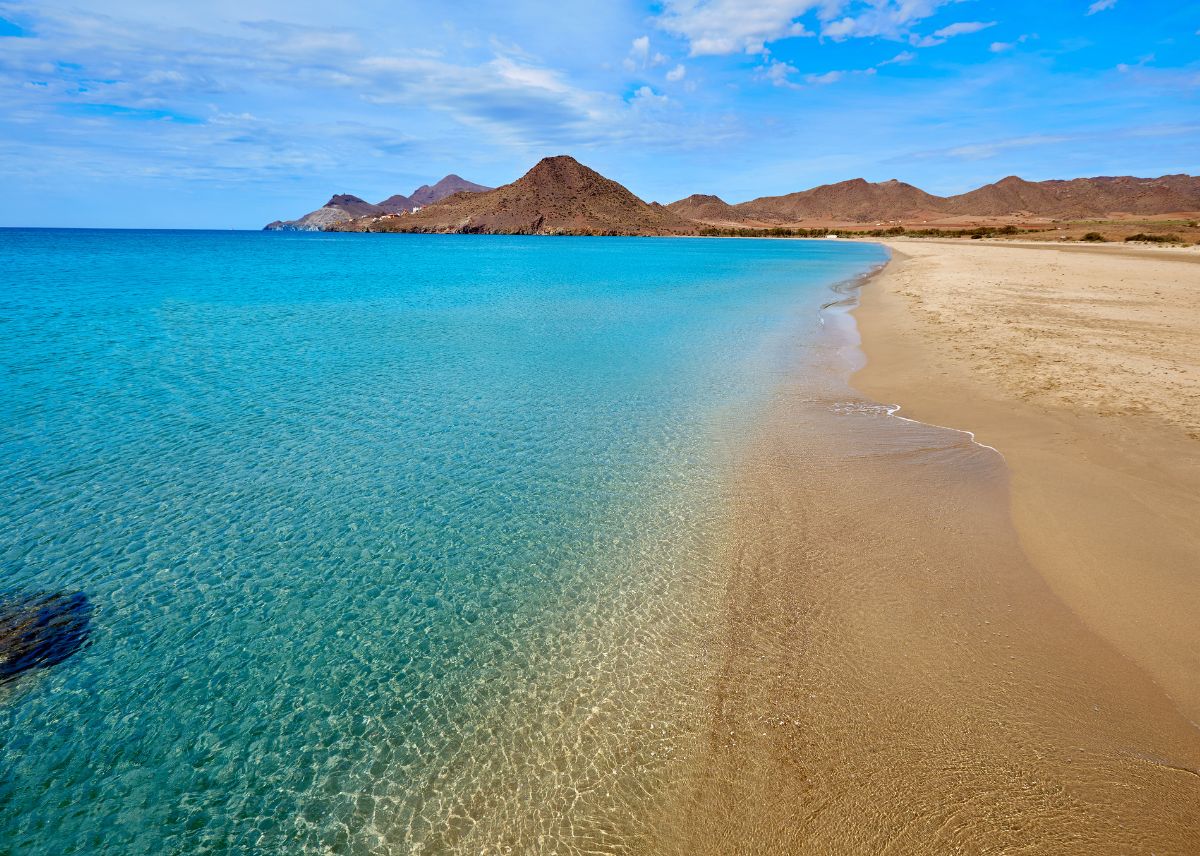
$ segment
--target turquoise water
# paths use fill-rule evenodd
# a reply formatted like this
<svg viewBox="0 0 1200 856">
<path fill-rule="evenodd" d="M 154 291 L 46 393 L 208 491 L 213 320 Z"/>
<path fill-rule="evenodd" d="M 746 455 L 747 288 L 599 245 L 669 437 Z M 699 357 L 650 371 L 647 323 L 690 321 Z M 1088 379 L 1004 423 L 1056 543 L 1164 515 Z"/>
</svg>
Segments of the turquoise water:
<svg viewBox="0 0 1200 856">
<path fill-rule="evenodd" d="M 84 592 L 93 608 L 87 646 L 58 664 L 0 684 L 0 854 L 577 852 L 637 850 L 673 758 L 684 749 L 704 685 L 703 618 L 715 595 L 727 452 L 783 368 L 780 345 L 813 331 L 830 286 L 883 261 L 880 247 L 832 242 L 0 230 L 0 600 L 35 592 Z"/>
</svg>

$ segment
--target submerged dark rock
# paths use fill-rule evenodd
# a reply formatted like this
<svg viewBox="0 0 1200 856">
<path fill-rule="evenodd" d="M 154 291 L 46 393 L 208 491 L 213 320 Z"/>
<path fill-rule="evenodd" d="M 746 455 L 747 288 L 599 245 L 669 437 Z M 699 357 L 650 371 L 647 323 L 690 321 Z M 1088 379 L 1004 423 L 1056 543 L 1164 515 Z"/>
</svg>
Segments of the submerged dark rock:
<svg viewBox="0 0 1200 856">
<path fill-rule="evenodd" d="M 93 606 L 83 592 L 0 592 L 0 684 L 10 681 L 25 671 L 53 666 L 62 662 L 86 645 L 90 632 Z"/>
</svg>

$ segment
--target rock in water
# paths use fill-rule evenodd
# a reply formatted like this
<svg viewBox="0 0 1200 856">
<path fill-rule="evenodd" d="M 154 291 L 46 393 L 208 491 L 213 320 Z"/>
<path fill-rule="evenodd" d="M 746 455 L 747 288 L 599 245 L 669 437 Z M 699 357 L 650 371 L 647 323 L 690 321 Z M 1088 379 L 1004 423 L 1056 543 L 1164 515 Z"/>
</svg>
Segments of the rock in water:
<svg viewBox="0 0 1200 856">
<path fill-rule="evenodd" d="M 83 592 L 50 593 L 40 592 L 32 593 L 0 592 L 0 684 L 10 681 L 26 670 L 53 666 L 60 663 L 85 646 L 90 632 L 93 607 Z"/>
</svg>

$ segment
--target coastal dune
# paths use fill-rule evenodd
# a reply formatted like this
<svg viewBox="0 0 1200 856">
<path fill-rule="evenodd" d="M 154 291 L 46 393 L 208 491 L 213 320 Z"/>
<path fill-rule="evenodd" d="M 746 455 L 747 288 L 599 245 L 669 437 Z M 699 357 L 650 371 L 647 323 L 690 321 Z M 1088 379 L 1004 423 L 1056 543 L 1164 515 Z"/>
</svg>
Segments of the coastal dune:
<svg viewBox="0 0 1200 856">
<path fill-rule="evenodd" d="M 1069 470 L 1040 471 L 1038 458 L 1024 459 L 985 416 L 1034 406 L 1019 396 L 993 401 L 994 410 L 980 411 L 947 377 L 987 377 L 948 348 L 943 362 L 931 357 L 917 331 L 945 344 L 945 332 L 904 303 L 939 288 L 969 287 L 938 248 L 920 245 L 865 288 L 866 306 L 858 312 L 866 338 L 867 369 L 853 379 L 869 398 L 840 381 L 861 364 L 855 328 L 838 309 L 829 316 L 822 358 L 794 366 L 739 463 L 733 487 L 733 544 L 724 620 L 717 634 L 720 659 L 705 740 L 682 779 L 658 849 L 686 853 L 1192 853 L 1200 851 L 1200 736 L 1185 683 L 1196 630 L 1182 625 L 1187 601 L 1197 584 L 1184 506 L 1164 507 L 1143 565 L 1122 566 L 1129 551 L 1101 555 L 1121 538 L 1136 544 L 1159 511 L 1153 504 L 1132 521 L 1125 500 L 1105 495 L 1131 478 L 1100 463 L 1089 485 L 1094 495 L 1045 520 L 1027 485 Z M 1156 416 L 1154 438 L 1173 445 L 1142 448 L 1143 460 L 1158 459 L 1160 471 L 1187 480 L 1161 455 L 1187 448 L 1187 415 Z M 1049 252 L 963 247 L 982 268 L 1011 278 L 1027 252 L 1033 266 L 1055 261 Z M 1030 288 L 1091 288 L 1067 259 L 1055 287 L 1038 271 Z M 980 296 L 971 311 L 980 330 L 1007 324 Z M 1168 609 L 1168 619 L 1133 632 L 1150 608 Z M 979 344 L 979 361 L 1003 359 L 1002 346 Z M 1128 489 L 1130 507 L 1156 498 L 1137 486 Z M 1185 484 L 1168 479 L 1159 486 L 1184 502 Z M 941 286 L 928 285 L 925 273 L 943 263 Z M 1123 574 L 1142 576 L 1117 588 L 1102 586 Z M 1111 536 L 1093 545 L 1086 539 L 1105 524 Z M 1099 506 L 1123 516 L 1090 522 Z M 908 419 L 877 402 L 901 402 Z M 1035 431 L 1024 440 L 1034 448 L 1048 436 Z M 1030 533 L 1038 521 L 1052 530 L 1039 539 Z M 1180 288 L 1200 269 L 1185 265 Z M 1067 499 L 1047 492 L 1037 503 Z M 1149 570 L 1167 555 L 1178 561 Z M 1108 577 L 1084 579 L 1085 568 Z M 1061 558 L 1080 549 L 1084 559 Z"/>
</svg>

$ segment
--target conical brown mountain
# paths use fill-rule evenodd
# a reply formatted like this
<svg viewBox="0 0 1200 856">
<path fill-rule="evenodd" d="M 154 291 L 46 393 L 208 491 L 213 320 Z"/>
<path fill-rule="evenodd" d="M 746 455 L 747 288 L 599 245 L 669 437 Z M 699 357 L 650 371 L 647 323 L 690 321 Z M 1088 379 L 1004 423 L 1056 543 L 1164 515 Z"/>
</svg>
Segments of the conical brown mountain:
<svg viewBox="0 0 1200 856">
<path fill-rule="evenodd" d="M 695 232 L 695 225 L 661 206 L 648 204 L 619 184 L 565 155 L 543 159 L 519 180 L 486 193 L 457 194 L 412 214 L 391 218 L 369 218 L 337 226 L 342 230 L 413 232 L 449 232 L 515 234 L 577 234 L 652 235 L 685 234 Z"/>
</svg>

